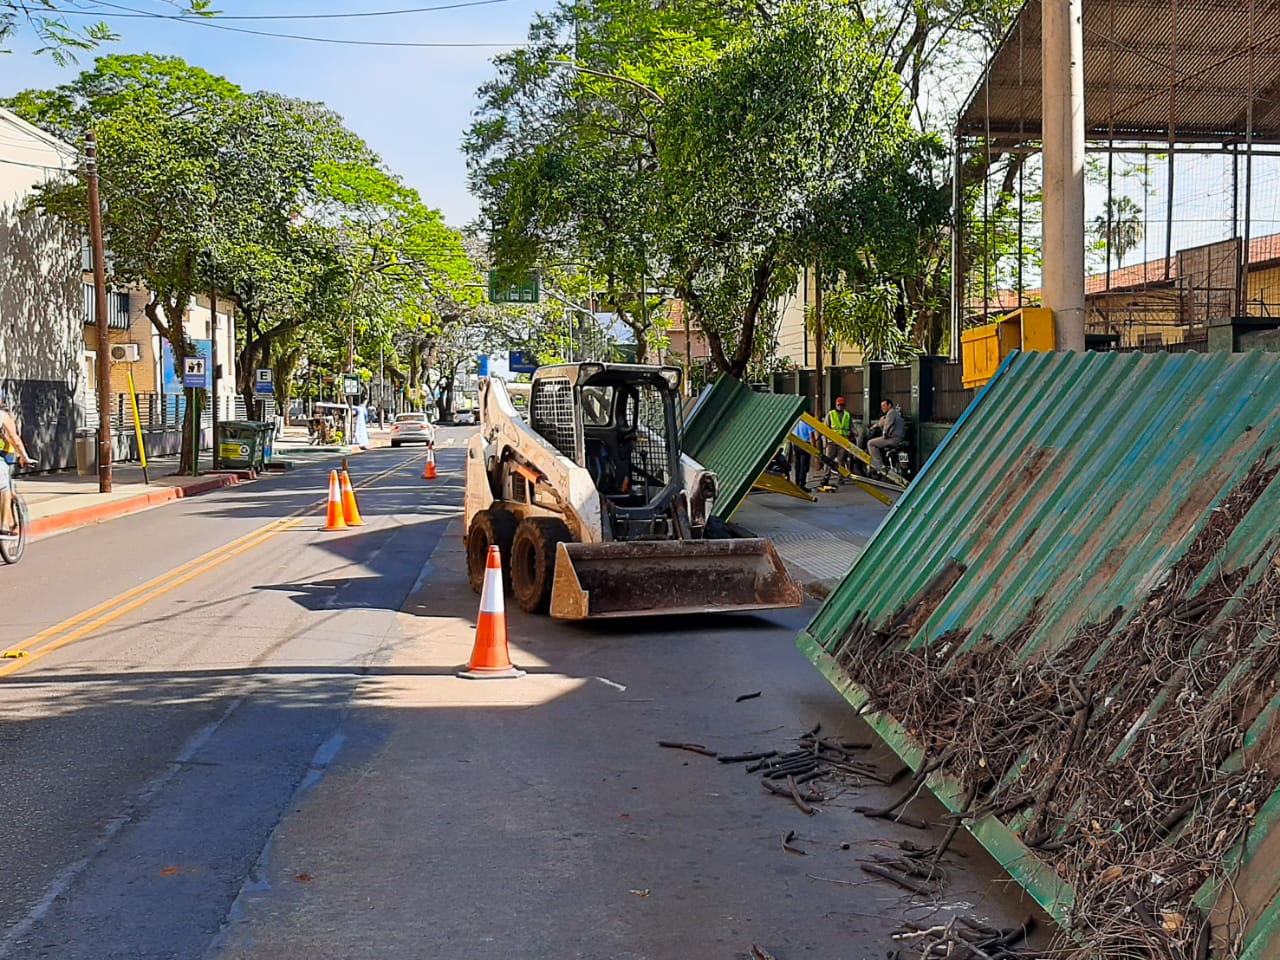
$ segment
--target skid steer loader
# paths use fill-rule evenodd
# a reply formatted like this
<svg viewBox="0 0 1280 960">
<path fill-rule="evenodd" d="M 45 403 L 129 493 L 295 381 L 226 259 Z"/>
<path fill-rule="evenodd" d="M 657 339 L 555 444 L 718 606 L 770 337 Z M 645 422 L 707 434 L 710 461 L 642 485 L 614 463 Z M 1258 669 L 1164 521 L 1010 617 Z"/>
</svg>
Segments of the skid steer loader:
<svg viewBox="0 0 1280 960">
<path fill-rule="evenodd" d="M 473 589 L 480 590 L 488 548 L 495 543 L 502 551 L 508 592 L 521 609 L 567 619 L 763 609 L 800 605 L 802 588 L 788 575 L 770 540 L 731 537 L 726 525 L 710 517 L 717 491 L 715 475 L 679 451 L 681 426 L 677 403 L 681 372 L 673 367 L 593 363 L 544 366 L 534 372 L 529 392 L 527 421 L 516 411 L 502 380 L 482 379 L 479 391 L 480 430 L 467 448 L 465 505 L 467 570 Z"/>
</svg>

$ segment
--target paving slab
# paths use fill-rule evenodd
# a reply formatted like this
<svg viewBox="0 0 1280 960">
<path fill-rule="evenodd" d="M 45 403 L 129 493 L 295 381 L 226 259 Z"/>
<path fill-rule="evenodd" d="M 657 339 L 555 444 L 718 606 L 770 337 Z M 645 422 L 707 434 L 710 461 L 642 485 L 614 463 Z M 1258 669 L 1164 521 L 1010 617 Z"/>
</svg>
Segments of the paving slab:
<svg viewBox="0 0 1280 960">
<path fill-rule="evenodd" d="M 753 492 L 733 517 L 734 523 L 760 536 L 771 539 L 787 567 L 810 595 L 823 598 L 837 586 L 890 509 L 853 485 L 841 485 L 833 493 L 819 493 L 817 503 L 771 493 Z"/>
</svg>

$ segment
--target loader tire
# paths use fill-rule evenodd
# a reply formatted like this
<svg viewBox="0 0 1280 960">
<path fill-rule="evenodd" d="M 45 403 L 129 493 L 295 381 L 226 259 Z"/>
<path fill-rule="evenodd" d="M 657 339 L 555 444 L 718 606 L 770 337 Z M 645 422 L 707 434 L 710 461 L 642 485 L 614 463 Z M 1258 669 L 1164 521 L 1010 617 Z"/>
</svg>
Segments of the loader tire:
<svg viewBox="0 0 1280 960">
<path fill-rule="evenodd" d="M 517 527 L 511 550 L 511 591 L 516 604 L 522 610 L 529 613 L 544 613 L 548 610 L 554 578 L 558 543 L 572 541 L 572 536 L 566 525 L 558 518 L 525 518 Z"/>
<path fill-rule="evenodd" d="M 511 593 L 511 555 L 513 542 L 517 528 L 517 519 L 503 508 L 478 511 L 473 517 L 466 536 L 466 553 L 468 578 L 472 589 L 477 593 L 481 593 L 490 545 L 497 545 L 502 553 L 504 592 Z"/>
</svg>

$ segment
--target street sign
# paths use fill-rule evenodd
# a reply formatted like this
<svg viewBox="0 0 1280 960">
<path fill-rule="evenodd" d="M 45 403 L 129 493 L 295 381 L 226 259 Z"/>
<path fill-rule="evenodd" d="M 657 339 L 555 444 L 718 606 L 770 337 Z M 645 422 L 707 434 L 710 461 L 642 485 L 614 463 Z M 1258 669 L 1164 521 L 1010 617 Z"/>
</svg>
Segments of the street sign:
<svg viewBox="0 0 1280 960">
<path fill-rule="evenodd" d="M 271 369 L 260 368 L 255 370 L 255 394 L 274 394 L 273 374 Z"/>
<path fill-rule="evenodd" d="M 175 364 L 170 341 L 166 338 L 161 341 L 163 382 L 162 388 L 164 395 L 181 396 L 184 391 L 182 364 Z M 191 356 L 203 358 L 206 363 L 206 370 L 212 367 L 212 342 L 208 340 L 195 340 L 190 342 L 194 350 Z"/>
<path fill-rule="evenodd" d="M 509 351 L 509 368 L 512 373 L 517 374 L 531 374 L 536 370 L 538 365 L 535 358 L 520 351 Z"/>
<path fill-rule="evenodd" d="M 189 388 L 208 389 L 208 381 L 205 357 L 189 357 L 184 360 L 183 386 Z"/>
<path fill-rule="evenodd" d="M 487 378 L 489 375 L 489 365 L 490 359 L 488 355 L 482 354 L 477 356 L 477 377 Z"/>
<path fill-rule="evenodd" d="M 358 396 L 361 391 L 361 378 L 356 374 L 343 374 L 343 393 L 347 396 Z"/>
<path fill-rule="evenodd" d="M 488 291 L 490 303 L 538 303 L 540 299 L 539 279 L 536 273 L 511 275 L 498 271 L 490 271 L 488 277 Z"/>
</svg>

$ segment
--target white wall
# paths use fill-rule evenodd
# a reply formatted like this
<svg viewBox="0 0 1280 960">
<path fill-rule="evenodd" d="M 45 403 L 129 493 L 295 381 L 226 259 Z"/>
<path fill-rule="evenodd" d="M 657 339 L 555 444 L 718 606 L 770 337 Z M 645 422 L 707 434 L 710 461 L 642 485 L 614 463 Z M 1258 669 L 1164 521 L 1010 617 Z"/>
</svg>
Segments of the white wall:
<svg viewBox="0 0 1280 960">
<path fill-rule="evenodd" d="M 74 395 L 81 375 L 83 345 L 82 316 L 81 241 L 77 230 L 26 206 L 32 189 L 49 178 L 74 175 L 76 152 L 0 108 L 0 378 L 21 418 L 24 435 L 33 443 L 43 464 L 59 467 L 71 456 L 75 425 Z"/>
</svg>

